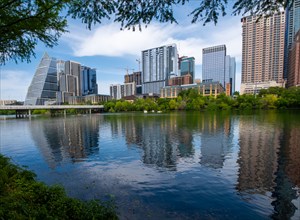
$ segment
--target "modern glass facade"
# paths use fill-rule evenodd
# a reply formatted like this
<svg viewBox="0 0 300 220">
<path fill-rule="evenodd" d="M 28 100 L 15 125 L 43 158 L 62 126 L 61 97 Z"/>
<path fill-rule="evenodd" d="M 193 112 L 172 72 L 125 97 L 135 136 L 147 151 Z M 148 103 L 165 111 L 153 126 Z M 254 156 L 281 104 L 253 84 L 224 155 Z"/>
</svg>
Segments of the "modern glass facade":
<svg viewBox="0 0 300 220">
<path fill-rule="evenodd" d="M 82 92 L 81 92 L 83 96 L 93 94 L 98 94 L 98 88 L 96 76 L 96 69 L 93 69 L 89 67 L 83 66 L 81 66 L 81 80 L 82 84 L 81 89 L 82 87 Z"/>
<path fill-rule="evenodd" d="M 178 75 L 178 56 L 176 44 L 172 44 L 142 51 L 142 90 L 144 94 L 149 93 L 159 94 L 161 88 L 167 84 L 167 80 L 173 75 Z"/>
<path fill-rule="evenodd" d="M 205 48 L 203 49 L 202 54 L 202 78 L 204 82 L 208 82 L 211 81 L 216 82 L 220 82 L 225 89 L 226 81 L 227 83 L 225 76 L 225 64 L 226 50 L 226 46 L 224 45 L 218 45 L 220 46 L 216 46 Z"/>
<path fill-rule="evenodd" d="M 44 105 L 46 101 L 50 101 L 54 99 L 56 99 L 56 93 L 58 90 L 57 82 L 57 78 L 56 59 L 54 58 L 48 57 L 50 56 L 46 53 L 45 53 L 36 71 L 28 90 L 24 104 L 25 105 Z"/>
<path fill-rule="evenodd" d="M 54 58 L 50 58 L 48 54 L 45 53 L 38 67 L 30 85 L 26 96 L 25 105 L 44 105 L 48 101 L 55 103 L 67 103 L 70 97 L 91 95 L 94 94 L 98 94 L 98 89 L 96 75 L 96 70 L 85 66 L 81 66 L 79 62 L 58 60 Z"/>
<path fill-rule="evenodd" d="M 225 79 L 226 83 L 230 83 L 231 89 L 230 95 L 231 94 L 232 96 L 235 91 L 235 87 L 236 69 L 236 64 L 235 57 L 230 57 L 232 56 L 227 55 L 225 61 Z"/>
<path fill-rule="evenodd" d="M 182 57 L 184 58 L 180 58 L 180 75 L 182 76 L 186 76 L 184 75 L 190 74 L 192 77 L 192 83 L 194 82 L 195 78 L 195 58 L 193 57 Z"/>
</svg>

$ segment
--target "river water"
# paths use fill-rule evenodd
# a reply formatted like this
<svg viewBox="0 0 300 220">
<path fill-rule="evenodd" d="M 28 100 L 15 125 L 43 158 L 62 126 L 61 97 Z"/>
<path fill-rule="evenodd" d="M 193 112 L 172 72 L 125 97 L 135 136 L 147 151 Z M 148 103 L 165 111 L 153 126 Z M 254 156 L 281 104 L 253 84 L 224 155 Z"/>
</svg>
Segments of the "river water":
<svg viewBox="0 0 300 220">
<path fill-rule="evenodd" d="M 37 173 L 37 179 L 50 185 L 55 184 L 62 184 L 70 196 L 85 200 L 113 198 L 117 206 L 117 211 L 120 219 L 289 219 L 300 219 L 300 111 L 275 112 L 266 111 L 253 113 L 234 114 L 224 113 L 181 112 L 164 114 L 150 113 L 141 113 L 99 114 L 61 117 L 33 117 L 29 119 L 12 119 L 0 120 L 0 153 L 12 158 L 13 162 Z"/>
</svg>

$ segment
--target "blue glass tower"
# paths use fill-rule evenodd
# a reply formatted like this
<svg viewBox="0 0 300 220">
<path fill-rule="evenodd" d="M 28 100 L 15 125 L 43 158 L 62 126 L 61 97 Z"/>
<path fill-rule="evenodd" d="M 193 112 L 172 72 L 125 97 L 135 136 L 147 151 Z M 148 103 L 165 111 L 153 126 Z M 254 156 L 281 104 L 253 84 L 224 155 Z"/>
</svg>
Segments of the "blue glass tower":
<svg viewBox="0 0 300 220">
<path fill-rule="evenodd" d="M 192 80 L 194 83 L 195 77 L 195 58 L 193 57 L 182 57 L 184 58 L 180 58 L 180 75 L 183 76 L 189 74 L 192 76 Z"/>
<path fill-rule="evenodd" d="M 204 82 L 209 81 L 218 82 L 222 84 L 223 88 L 225 88 L 227 80 L 226 81 L 225 74 L 225 64 L 226 50 L 226 46 L 224 45 L 218 45 L 220 46 L 216 46 L 205 48 L 203 49 L 202 64 L 202 77 Z"/>
</svg>

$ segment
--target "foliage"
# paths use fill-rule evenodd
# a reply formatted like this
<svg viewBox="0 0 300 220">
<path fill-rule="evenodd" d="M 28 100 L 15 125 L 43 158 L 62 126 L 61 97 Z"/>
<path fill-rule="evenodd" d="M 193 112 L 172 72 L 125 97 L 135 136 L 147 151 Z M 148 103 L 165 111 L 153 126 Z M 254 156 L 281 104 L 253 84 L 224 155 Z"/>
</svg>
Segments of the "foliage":
<svg viewBox="0 0 300 220">
<path fill-rule="evenodd" d="M 42 42 L 47 46 L 52 47 L 57 44 L 57 42 L 62 33 L 66 32 L 67 22 L 66 18 L 61 16 L 60 14 L 63 9 L 62 1 L 58 0 L 49 1 L 43 0 L 20 0 L 16 1 L 8 0 L 2 0 L 0 4 L 0 64 L 4 64 L 7 60 L 13 60 L 30 61 L 30 56 L 35 55 L 34 50 L 40 40 Z"/>
<path fill-rule="evenodd" d="M 126 0 L 71 0 L 19 0 L 15 1 L 11 0 L 2 0 L 0 4 L 0 38 L 1 42 L 0 49 L 0 65 L 4 64 L 9 60 L 30 62 L 30 57 L 35 55 L 34 50 L 39 40 L 49 47 L 52 47 L 56 45 L 60 36 L 67 31 L 67 16 L 76 19 L 80 19 L 90 30 L 93 25 L 100 23 L 104 20 L 114 18 L 114 22 L 120 23 L 121 28 L 132 28 L 134 31 L 137 26 L 141 31 L 142 25 L 146 26 L 154 20 L 161 22 L 177 23 L 173 9 L 178 5 L 191 4 L 195 9 L 187 15 L 192 15 L 192 23 L 201 21 L 205 24 L 209 22 L 217 23 L 219 17 L 225 15 L 228 7 L 232 7 L 233 11 L 233 15 L 246 14 L 256 14 L 260 16 L 265 14 L 270 15 L 277 12 L 282 8 L 286 8 L 292 4 L 293 0 L 284 1 L 282 0 L 254 0 L 250 1 L 246 0 L 235 0 L 233 6 L 229 0 L 203 0 L 199 1 L 179 0 L 134 0 L 130 1 Z"/>
<path fill-rule="evenodd" d="M 50 114 L 50 111 L 48 110 L 40 109 L 36 109 L 34 110 L 33 110 L 32 114 Z"/>
<path fill-rule="evenodd" d="M 0 219 L 117 219 L 115 212 L 115 208 L 112 202 L 102 203 L 98 201 L 82 202 L 76 199 L 67 197 L 63 188 L 59 186 L 46 186 L 45 184 L 35 181 L 35 174 L 10 163 L 9 159 L 1 155 L 0 156 Z"/>
<path fill-rule="evenodd" d="M 106 112 L 138 111 L 144 111 L 142 110 L 153 111 L 151 110 L 158 111 L 189 110 L 198 111 L 206 110 L 210 111 L 225 110 L 241 110 L 264 109 L 275 109 L 296 108 L 300 108 L 300 88 L 296 87 L 287 89 L 275 87 L 272 87 L 267 90 L 263 90 L 257 95 L 246 94 L 240 95 L 237 93 L 232 97 L 227 96 L 223 93 L 216 97 L 212 96 L 204 96 L 198 93 L 197 89 L 184 90 L 180 92 L 177 98 L 170 99 L 166 98 L 152 99 L 149 98 L 145 99 L 137 99 L 132 103 L 122 100 L 114 100 L 104 103 L 104 108 Z"/>
<path fill-rule="evenodd" d="M 15 111 L 13 110 L 0 110 L 0 115 L 14 115 L 15 113 Z"/>
</svg>

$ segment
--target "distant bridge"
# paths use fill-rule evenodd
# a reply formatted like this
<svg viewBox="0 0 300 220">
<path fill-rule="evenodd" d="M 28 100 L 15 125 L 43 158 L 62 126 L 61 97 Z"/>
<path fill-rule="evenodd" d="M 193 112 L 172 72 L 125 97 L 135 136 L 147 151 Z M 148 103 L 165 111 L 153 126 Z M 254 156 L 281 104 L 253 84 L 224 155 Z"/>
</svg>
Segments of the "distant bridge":
<svg viewBox="0 0 300 220">
<path fill-rule="evenodd" d="M 105 107 L 102 105 L 0 105 L 0 110 L 15 110 L 16 112 L 16 118 L 22 118 L 26 117 L 31 116 L 33 110 L 50 110 L 51 114 L 53 114 L 58 111 L 63 111 L 65 116 L 66 114 L 66 110 L 71 109 L 85 110 L 89 112 L 89 114 L 91 114 L 93 109 L 94 110 L 98 110 L 102 111 Z"/>
</svg>

